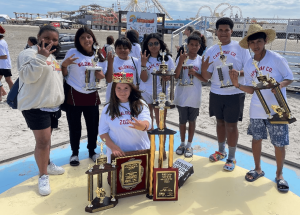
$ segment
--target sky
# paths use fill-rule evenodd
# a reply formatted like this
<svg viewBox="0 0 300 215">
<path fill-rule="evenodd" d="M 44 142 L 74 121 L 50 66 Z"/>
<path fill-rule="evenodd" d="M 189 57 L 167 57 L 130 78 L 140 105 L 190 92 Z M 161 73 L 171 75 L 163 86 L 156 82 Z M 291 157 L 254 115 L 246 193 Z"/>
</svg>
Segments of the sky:
<svg viewBox="0 0 300 215">
<path fill-rule="evenodd" d="M 6 14 L 11 17 L 15 17 L 14 12 L 40 13 L 45 14 L 48 12 L 53 12 L 63 10 L 78 10 L 81 5 L 87 5 L 95 3 L 105 7 L 111 7 L 112 3 L 116 3 L 118 0 L 62 0 L 0 0 L 0 14 Z M 253 0 L 249 1 L 241 0 L 228 0 L 225 2 L 234 6 L 238 6 L 242 11 L 242 15 L 245 19 L 246 17 L 265 18 L 292 18 L 296 19 L 300 18 L 299 10 L 300 6 L 300 0 Z M 168 12 L 174 19 L 184 19 L 197 16 L 196 15 L 201 6 L 209 6 L 214 11 L 217 6 L 226 1 L 222 0 L 215 0 L 212 2 L 200 0 L 159 0 L 159 2 Z M 200 12 L 200 16 L 210 16 L 209 9 L 203 8 Z M 119 0 L 124 7 L 131 1 L 129 0 Z M 217 12 L 224 10 L 227 6 L 223 5 L 218 8 Z M 239 11 L 234 8 L 233 13 L 235 14 Z M 137 0 L 142 3 L 148 0 Z M 229 9 L 226 14 L 229 16 Z"/>
</svg>

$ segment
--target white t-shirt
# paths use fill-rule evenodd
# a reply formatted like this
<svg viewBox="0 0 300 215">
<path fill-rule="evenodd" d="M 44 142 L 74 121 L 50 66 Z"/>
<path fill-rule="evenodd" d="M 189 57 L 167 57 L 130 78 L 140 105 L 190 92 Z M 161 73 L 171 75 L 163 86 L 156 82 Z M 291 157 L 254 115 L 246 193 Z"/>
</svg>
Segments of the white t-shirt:
<svg viewBox="0 0 300 215">
<path fill-rule="evenodd" d="M 142 131 L 128 127 L 131 126 L 128 122 L 128 120 L 131 120 L 131 116 L 129 102 L 124 103 L 120 103 L 119 110 L 122 116 L 118 118 L 113 119 L 106 113 L 108 105 L 105 106 L 102 111 L 100 120 L 99 125 L 99 135 L 107 133 L 115 144 L 119 146 L 121 150 L 125 152 L 146 149 L 150 149 L 150 142 L 148 136 L 147 131 Z M 143 101 L 144 106 L 142 111 L 136 119 L 149 122 L 149 126 L 151 127 L 151 119 L 149 109 L 147 105 Z M 107 147 L 107 151 L 106 153 L 108 158 L 108 162 L 112 161 L 111 160 L 111 153 L 112 155 L 111 149 Z"/>
<path fill-rule="evenodd" d="M 138 43 L 134 43 L 133 45 L 132 43 L 132 48 L 130 53 L 129 56 L 134 57 L 140 59 L 141 57 L 141 47 Z"/>
<path fill-rule="evenodd" d="M 87 91 L 83 89 L 86 85 L 85 80 L 85 76 L 86 66 L 93 66 L 92 63 L 94 56 L 89 57 L 82 54 L 75 48 L 72 48 L 67 52 L 63 62 L 72 55 L 74 54 L 76 55 L 72 58 L 80 58 L 75 61 L 73 61 L 77 64 L 72 64 L 67 67 L 68 73 L 66 77 L 66 82 L 71 86 L 77 91 L 81 93 L 88 94 L 95 92 L 93 91 Z M 102 67 L 104 75 L 106 73 L 107 67 L 107 61 L 103 61 L 105 62 L 98 62 L 97 66 Z M 90 83 L 94 83 L 95 77 L 94 73 L 92 72 L 91 71 L 90 78 Z"/>
<path fill-rule="evenodd" d="M 159 70 L 159 66 L 161 63 L 161 61 L 158 61 L 157 58 L 149 57 L 148 61 L 146 65 L 148 73 L 148 78 L 146 82 L 141 81 L 140 84 L 139 88 L 140 90 L 145 92 L 152 96 L 153 94 L 153 75 L 150 73 L 152 73 L 154 68 L 157 70 Z M 167 66 L 168 64 L 168 70 L 175 69 L 174 63 L 172 58 L 169 55 L 168 57 L 168 61 L 165 62 Z M 161 91 L 162 93 L 162 88 L 159 77 L 157 79 L 157 96 Z M 140 72 L 139 77 L 141 74 Z"/>
<path fill-rule="evenodd" d="M 118 57 L 115 57 L 114 59 L 113 68 L 113 72 L 116 73 L 122 72 L 124 70 L 125 73 L 133 73 L 134 77 L 133 82 L 134 85 L 136 85 L 136 75 L 140 74 L 141 68 L 140 61 L 136 58 L 133 57 L 131 60 L 131 56 L 128 60 L 123 60 Z M 106 103 L 109 102 L 110 98 L 111 89 L 112 83 L 108 83 L 106 93 Z M 140 79 L 139 82 L 140 84 Z M 134 61 L 134 63 L 132 62 Z M 135 63 L 135 65 L 133 64 Z M 135 67 L 136 65 L 136 69 Z M 137 68 L 137 72 L 136 70 Z M 133 58 L 133 61 L 132 60 Z"/>
<path fill-rule="evenodd" d="M 217 70 L 217 66 L 221 66 L 223 64 L 220 60 L 220 49 L 218 43 L 208 49 L 205 54 L 205 61 L 209 55 L 209 61 L 213 63 L 208 67 L 208 72 L 213 73 L 211 79 L 211 92 L 216 94 L 223 95 L 231 95 L 240 93 L 244 92 L 234 87 L 220 88 L 221 84 Z M 227 58 L 226 64 L 233 63 L 233 69 L 239 71 L 243 69 L 247 61 L 251 58 L 250 54 L 248 50 L 244 49 L 235 41 L 231 41 L 229 44 L 222 46 L 222 50 L 224 54 Z M 231 81 L 229 75 L 229 70 L 228 66 L 223 66 L 222 70 L 224 81 L 223 80 L 224 86 L 228 80 L 231 85 Z M 239 83 L 244 84 L 244 77 L 239 77 Z"/>
<path fill-rule="evenodd" d="M 11 69 L 11 61 L 9 52 L 7 43 L 6 42 L 4 39 L 1 39 L 0 42 L 0 56 L 5 56 L 6 54 L 7 58 L 8 59 L 0 59 L 0 69 Z"/>
<path fill-rule="evenodd" d="M 194 76 L 193 79 L 193 84 L 195 85 L 183 86 L 179 86 L 180 81 L 178 80 L 175 91 L 175 95 L 174 104 L 183 107 L 201 108 L 200 107 L 201 103 L 202 85 L 200 80 Z M 195 68 L 196 73 L 201 74 L 201 71 L 202 57 L 198 55 L 197 56 L 195 60 L 188 59 L 186 64 L 189 65 L 193 65 L 194 70 Z M 191 83 L 188 73 L 189 69 L 187 67 L 183 67 L 183 74 L 182 83 L 186 83 L 185 82 L 186 79 L 189 85 Z M 179 57 L 176 62 L 176 65 L 178 65 Z"/>
<path fill-rule="evenodd" d="M 267 50 L 266 54 L 263 58 L 258 65 L 259 68 L 264 75 L 270 74 L 268 75 L 274 79 L 279 83 L 285 79 L 293 80 L 293 74 L 291 70 L 288 65 L 288 63 L 286 59 L 280 55 L 272 51 Z M 266 114 L 260 101 L 256 93 L 254 91 L 250 105 L 250 118 L 257 119 L 267 119 L 268 115 Z M 253 60 L 251 58 L 246 64 L 244 70 L 245 74 L 246 86 L 253 86 L 252 82 L 253 80 L 257 83 L 259 83 L 258 79 L 256 78 L 258 74 L 254 65 L 252 64 Z M 265 89 L 260 91 L 261 92 L 271 112 L 271 115 L 275 114 L 272 108 L 271 110 L 271 105 L 279 105 L 274 95 L 271 91 L 271 89 Z M 281 90 L 284 97 L 286 100 L 286 88 L 282 88 Z"/>
</svg>

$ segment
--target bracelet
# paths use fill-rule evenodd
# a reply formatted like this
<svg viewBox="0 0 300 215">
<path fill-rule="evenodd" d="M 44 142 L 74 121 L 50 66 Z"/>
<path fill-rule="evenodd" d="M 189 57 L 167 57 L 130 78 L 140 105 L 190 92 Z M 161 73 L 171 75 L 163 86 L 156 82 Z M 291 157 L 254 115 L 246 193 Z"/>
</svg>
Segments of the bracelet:
<svg viewBox="0 0 300 215">
<path fill-rule="evenodd" d="M 240 78 L 240 71 L 238 71 L 239 75 L 238 75 Z"/>
<path fill-rule="evenodd" d="M 147 71 L 147 67 L 146 66 L 142 66 L 141 69 L 143 71 Z"/>
<path fill-rule="evenodd" d="M 141 131 L 146 131 L 147 129 L 147 125 L 146 123 L 144 130 Z"/>
<path fill-rule="evenodd" d="M 236 88 L 240 89 L 241 84 L 239 82 L 239 86 Z"/>
</svg>

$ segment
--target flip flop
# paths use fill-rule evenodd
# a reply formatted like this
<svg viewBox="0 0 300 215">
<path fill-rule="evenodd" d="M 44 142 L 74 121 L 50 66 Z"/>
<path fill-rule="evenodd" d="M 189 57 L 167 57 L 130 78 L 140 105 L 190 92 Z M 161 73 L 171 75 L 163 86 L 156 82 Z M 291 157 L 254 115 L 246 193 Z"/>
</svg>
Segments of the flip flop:
<svg viewBox="0 0 300 215">
<path fill-rule="evenodd" d="M 247 180 L 249 182 L 253 182 L 259 178 L 264 176 L 265 174 L 263 170 L 259 175 L 255 170 L 250 170 L 245 176 L 245 180 Z M 250 179 L 246 176 L 252 176 L 252 179 Z"/>
<path fill-rule="evenodd" d="M 277 180 L 277 178 L 275 178 L 275 180 L 277 184 L 277 188 L 279 192 L 283 192 L 285 193 L 289 191 L 289 186 L 286 180 L 282 179 Z"/>
<path fill-rule="evenodd" d="M 185 150 L 185 147 L 183 146 L 179 146 L 176 150 L 176 154 L 179 155 L 183 155 Z"/>
</svg>

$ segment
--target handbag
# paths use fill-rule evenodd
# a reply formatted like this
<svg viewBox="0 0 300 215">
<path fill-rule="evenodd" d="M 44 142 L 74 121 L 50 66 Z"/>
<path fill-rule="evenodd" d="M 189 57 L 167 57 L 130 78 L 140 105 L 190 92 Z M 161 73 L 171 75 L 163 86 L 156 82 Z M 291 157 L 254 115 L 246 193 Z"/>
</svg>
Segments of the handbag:
<svg viewBox="0 0 300 215">
<path fill-rule="evenodd" d="M 8 94 L 7 99 L 7 104 L 13 109 L 17 109 L 18 107 L 18 95 L 24 84 L 24 82 L 22 85 L 20 89 L 19 88 L 19 78 L 18 78 L 13 85 Z"/>
</svg>

